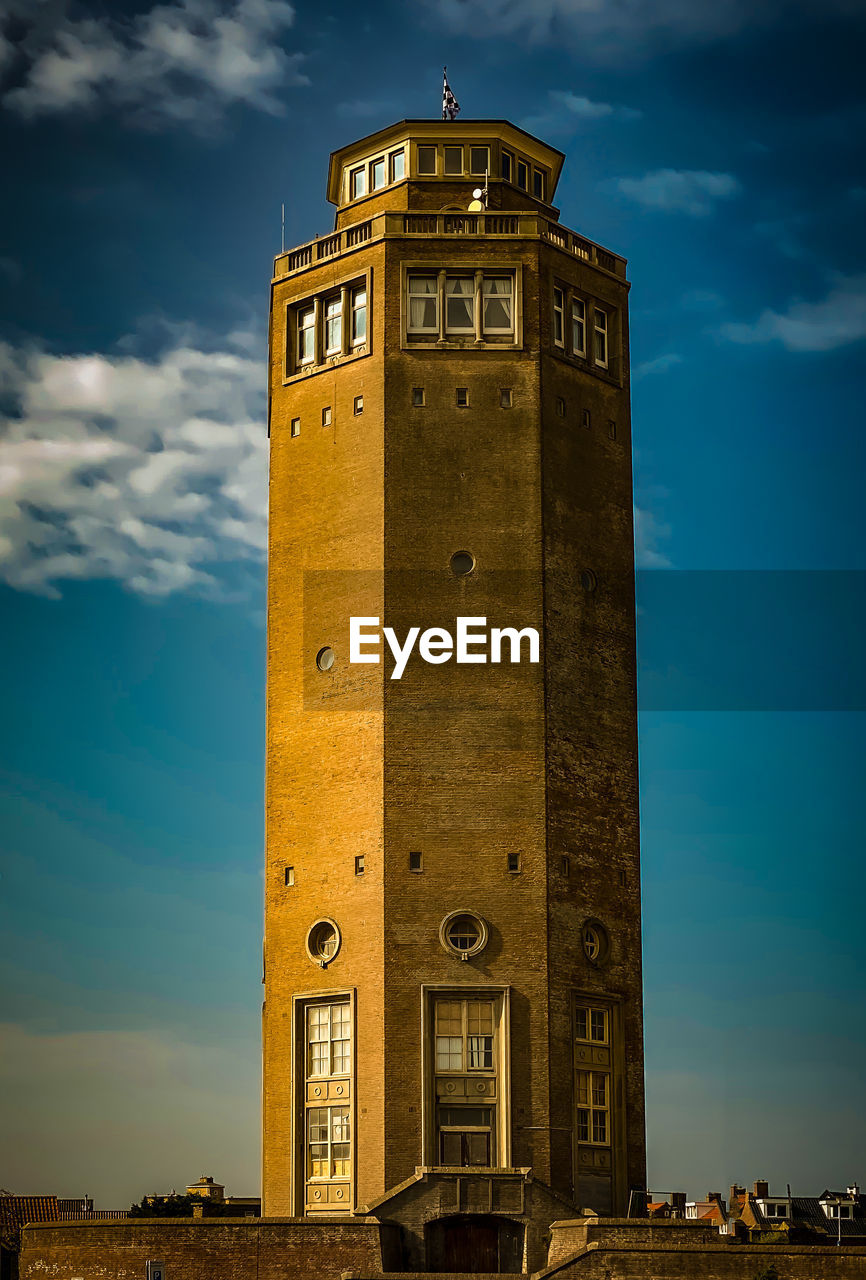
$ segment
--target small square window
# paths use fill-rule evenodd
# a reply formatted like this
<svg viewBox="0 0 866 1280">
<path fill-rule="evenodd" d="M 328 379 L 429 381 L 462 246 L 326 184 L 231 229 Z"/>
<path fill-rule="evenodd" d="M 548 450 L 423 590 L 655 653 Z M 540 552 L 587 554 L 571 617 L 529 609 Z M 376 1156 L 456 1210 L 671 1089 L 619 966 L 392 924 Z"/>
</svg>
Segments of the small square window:
<svg viewBox="0 0 866 1280">
<path fill-rule="evenodd" d="M 458 387 L 456 390 L 456 403 L 457 407 L 469 407 L 469 392 L 467 387 Z"/>
<path fill-rule="evenodd" d="M 365 870 L 365 855 L 356 855 L 354 861 L 355 874 L 356 876 L 364 874 Z"/>
<path fill-rule="evenodd" d="M 364 409 L 364 399 L 363 395 L 354 396 L 353 407 L 353 411 L 355 415 L 360 415 Z"/>
<path fill-rule="evenodd" d="M 489 171 L 490 155 L 488 146 L 474 146 L 470 148 L 470 174 L 482 176 Z"/>
<path fill-rule="evenodd" d="M 582 410 L 582 426 L 588 430 L 591 426 L 591 415 L 590 410 L 586 408 Z"/>
<path fill-rule="evenodd" d="M 444 149 L 444 171 L 446 175 L 462 175 L 463 171 L 463 147 L 446 145 Z"/>
<path fill-rule="evenodd" d="M 293 886 L 295 882 L 294 866 L 286 866 L 284 870 L 284 882 L 286 886 Z"/>
<path fill-rule="evenodd" d="M 520 855 L 516 852 L 508 852 L 507 859 L 508 871 L 511 873 L 516 873 L 520 872 Z"/>
<path fill-rule="evenodd" d="M 556 402 L 556 411 L 558 416 L 565 417 L 566 409 L 565 400 L 561 397 L 557 397 Z"/>
<path fill-rule="evenodd" d="M 291 437 L 295 437 L 299 436 L 301 422 L 300 418 L 293 418 L 291 421 Z"/>
<path fill-rule="evenodd" d="M 417 149 L 417 156 L 418 174 L 424 176 L 435 175 L 437 171 L 437 150 L 436 146 L 430 145 L 419 145 Z"/>
<path fill-rule="evenodd" d="M 514 159 L 512 153 L 504 149 L 501 151 L 501 176 L 504 181 L 512 182 L 513 178 Z"/>
<path fill-rule="evenodd" d="M 423 870 L 422 861 L 422 853 L 419 851 L 411 851 L 409 854 L 409 870 L 415 872 L 420 872 Z"/>
<path fill-rule="evenodd" d="M 499 397 L 500 407 L 505 408 L 511 408 L 513 404 L 512 388 L 500 388 Z"/>
<path fill-rule="evenodd" d="M 425 395 L 425 389 L 422 387 L 412 387 L 412 403 L 413 407 L 422 407 L 426 404 Z"/>
<path fill-rule="evenodd" d="M 608 438 L 615 441 L 617 433 L 616 428 L 616 422 L 613 420 L 608 420 Z"/>
<path fill-rule="evenodd" d="M 322 426 L 325 427 L 331 425 L 332 420 L 331 407 L 326 405 L 322 410 Z"/>
</svg>

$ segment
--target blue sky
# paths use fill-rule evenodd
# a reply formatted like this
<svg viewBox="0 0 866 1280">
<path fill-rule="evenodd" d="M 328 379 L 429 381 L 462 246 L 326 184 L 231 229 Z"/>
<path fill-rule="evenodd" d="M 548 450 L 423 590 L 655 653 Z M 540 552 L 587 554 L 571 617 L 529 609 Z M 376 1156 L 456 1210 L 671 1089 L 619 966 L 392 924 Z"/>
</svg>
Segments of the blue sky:
<svg viewBox="0 0 866 1280">
<path fill-rule="evenodd" d="M 861 875 L 863 762 L 864 346 L 866 336 L 864 18 L 853 2 L 555 0 L 446 0 L 367 7 L 260 0 L 173 0 L 157 6 L 10 0 L 0 12 L 0 113 L 7 194 L 2 219 L 0 366 L 0 786 L 3 1186 L 20 1193 L 92 1194 L 112 1208 L 211 1172 L 240 1195 L 258 1188 L 258 1131 L 266 442 L 263 393 L 268 279 L 285 200 L 289 244 L 330 229 L 324 186 L 328 151 L 397 118 L 438 115 L 443 62 L 465 117 L 510 117 L 569 155 L 557 197 L 565 223 L 630 258 L 635 469 L 645 701 L 641 729 L 650 1186 L 700 1192 L 759 1176 L 806 1193 L 865 1176 L 862 1083 L 866 1045 Z M 742 691 L 744 640 L 785 678 Z M 700 687 L 670 678 L 681 677 L 691 658 L 705 666 Z"/>
</svg>

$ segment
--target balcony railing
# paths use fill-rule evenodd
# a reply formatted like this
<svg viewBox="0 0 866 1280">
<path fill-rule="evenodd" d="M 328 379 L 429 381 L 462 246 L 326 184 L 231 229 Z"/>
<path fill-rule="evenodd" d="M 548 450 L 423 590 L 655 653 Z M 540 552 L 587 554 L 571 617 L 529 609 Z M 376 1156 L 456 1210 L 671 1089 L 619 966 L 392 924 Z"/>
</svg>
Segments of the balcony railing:
<svg viewBox="0 0 866 1280">
<path fill-rule="evenodd" d="M 626 277 L 626 260 L 577 234 L 562 225 L 533 212 L 433 213 L 385 211 L 371 218 L 310 242 L 278 256 L 275 261 L 275 279 L 281 279 L 312 267 L 318 263 L 376 239 L 411 236 L 430 238 L 442 237 L 544 239 L 564 252 L 622 278 Z"/>
</svg>

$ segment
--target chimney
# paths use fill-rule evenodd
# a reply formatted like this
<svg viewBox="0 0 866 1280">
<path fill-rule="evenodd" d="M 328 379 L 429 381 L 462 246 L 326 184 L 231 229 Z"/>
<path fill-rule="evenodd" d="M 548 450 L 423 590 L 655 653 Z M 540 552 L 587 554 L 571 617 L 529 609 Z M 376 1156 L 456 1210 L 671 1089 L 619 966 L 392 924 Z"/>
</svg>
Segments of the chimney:
<svg viewBox="0 0 866 1280">
<path fill-rule="evenodd" d="M 745 1198 L 745 1189 L 737 1184 L 732 1184 L 730 1188 L 730 1203 L 733 1208 L 735 1203 Z"/>
<path fill-rule="evenodd" d="M 759 1181 L 754 1182 L 754 1190 L 753 1194 L 756 1199 L 766 1199 L 768 1195 L 768 1181 Z"/>
</svg>

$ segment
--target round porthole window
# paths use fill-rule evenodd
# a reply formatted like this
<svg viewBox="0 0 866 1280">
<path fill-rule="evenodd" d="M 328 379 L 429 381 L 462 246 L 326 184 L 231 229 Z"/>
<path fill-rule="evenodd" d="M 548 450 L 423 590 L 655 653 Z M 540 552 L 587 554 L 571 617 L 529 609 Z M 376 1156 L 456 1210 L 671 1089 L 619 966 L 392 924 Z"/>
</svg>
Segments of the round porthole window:
<svg viewBox="0 0 866 1280">
<path fill-rule="evenodd" d="M 459 551 L 453 554 L 450 561 L 450 567 L 455 576 L 465 576 L 472 572 L 475 566 L 475 559 L 473 555 L 467 551 Z"/>
<path fill-rule="evenodd" d="M 328 672 L 333 667 L 335 660 L 334 650 L 327 646 L 320 649 L 316 657 L 316 664 L 319 670 L 323 672 Z"/>
<path fill-rule="evenodd" d="M 462 911 L 455 911 L 446 916 L 440 928 L 440 939 L 446 950 L 465 959 L 481 951 L 487 942 L 488 934 L 486 923 L 481 917 L 472 912 Z"/>
<path fill-rule="evenodd" d="M 609 941 L 607 932 L 601 922 L 594 919 L 586 920 L 582 929 L 582 944 L 587 959 L 595 966 L 604 964 L 609 954 Z"/>
<path fill-rule="evenodd" d="M 329 919 L 323 919 L 316 922 L 308 932 L 306 945 L 308 955 L 312 962 L 324 968 L 336 957 L 341 945 L 341 935 L 338 927 L 334 921 Z"/>
</svg>

